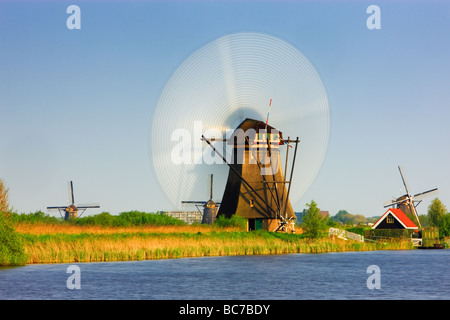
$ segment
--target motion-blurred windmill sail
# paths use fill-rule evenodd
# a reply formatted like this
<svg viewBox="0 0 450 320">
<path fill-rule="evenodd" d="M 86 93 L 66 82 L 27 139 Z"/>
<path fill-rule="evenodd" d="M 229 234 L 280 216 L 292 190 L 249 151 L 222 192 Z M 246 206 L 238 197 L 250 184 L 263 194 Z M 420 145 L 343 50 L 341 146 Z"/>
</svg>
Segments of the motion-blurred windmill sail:
<svg viewBox="0 0 450 320">
<path fill-rule="evenodd" d="M 219 141 L 229 137 L 246 118 L 262 121 L 262 131 L 270 125 L 283 131 L 286 137 L 301 136 L 302 146 L 295 164 L 296 168 L 288 199 L 295 205 L 309 188 L 315 179 L 323 162 L 329 139 L 329 110 L 327 94 L 317 70 L 301 52 L 286 41 L 265 34 L 248 32 L 225 35 L 200 48 L 181 63 L 162 91 L 153 118 L 151 140 L 153 165 L 157 180 L 171 207 L 179 212 L 184 200 L 206 200 L 201 181 L 212 173 L 214 174 L 214 191 L 217 197 L 224 193 L 230 168 L 219 160 L 218 154 L 207 145 L 198 142 L 203 134 L 227 160 L 232 156 L 230 145 Z M 293 142 L 289 147 L 289 159 L 293 160 Z M 290 178 L 288 173 L 281 180 Z M 284 162 L 284 151 L 280 159 Z M 188 149 L 188 141 L 193 148 Z M 177 157 L 174 161 L 174 150 Z"/>
<path fill-rule="evenodd" d="M 406 191 L 406 194 L 393 200 L 386 201 L 384 204 L 384 207 L 395 206 L 400 209 L 413 221 L 420 227 L 421 227 L 416 208 L 424 198 L 429 197 L 438 193 L 438 188 L 431 189 L 414 195 L 414 196 L 411 195 L 402 167 L 398 165 L 398 167 L 402 180 L 404 186 Z"/>
<path fill-rule="evenodd" d="M 101 207 L 97 204 L 85 205 L 81 205 L 75 206 L 73 187 L 73 183 L 71 180 L 69 183 L 69 190 L 70 194 L 69 201 L 71 201 L 71 204 L 67 206 L 57 206 L 47 207 L 48 210 L 52 210 L 57 209 L 62 217 L 62 212 L 64 212 L 64 218 L 65 220 L 69 220 L 71 218 L 77 218 L 78 216 L 78 211 L 81 210 L 80 217 L 87 210 L 85 209 L 94 208 L 99 208 Z"/>
</svg>

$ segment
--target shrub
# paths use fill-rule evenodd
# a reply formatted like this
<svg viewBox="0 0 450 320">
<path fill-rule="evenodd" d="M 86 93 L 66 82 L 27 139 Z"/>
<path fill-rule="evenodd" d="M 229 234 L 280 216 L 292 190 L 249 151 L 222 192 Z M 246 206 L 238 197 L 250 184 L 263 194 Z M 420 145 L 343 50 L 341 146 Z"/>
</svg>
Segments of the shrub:
<svg viewBox="0 0 450 320">
<path fill-rule="evenodd" d="M 13 227 L 9 217 L 4 213 L 0 211 L 0 266 L 17 265 L 23 265 L 26 263 L 27 259 L 24 249 L 23 240 L 21 236 L 17 233 Z"/>
<path fill-rule="evenodd" d="M 156 226 L 179 225 L 183 225 L 187 224 L 180 220 L 166 215 L 162 213 L 149 213 L 137 211 L 130 211 L 126 212 L 122 212 L 118 215 L 112 215 L 106 211 L 96 215 L 83 217 L 71 220 L 70 219 L 70 223 L 81 225 L 88 225 L 111 226 L 138 226 L 149 225 Z"/>
<path fill-rule="evenodd" d="M 53 224 L 60 223 L 63 221 L 59 218 L 50 216 L 47 214 L 41 211 L 35 211 L 37 212 L 27 214 L 23 213 L 19 214 L 14 212 L 15 213 L 11 213 L 11 218 L 12 222 L 17 223 L 40 223 Z"/>
<path fill-rule="evenodd" d="M 180 220 L 167 215 L 161 212 L 157 213 L 148 213 L 137 211 L 129 211 L 120 213 L 118 217 L 120 224 L 125 226 L 130 225 L 138 226 L 143 225 L 165 226 L 166 225 L 185 225 L 185 223 Z"/>
<path fill-rule="evenodd" d="M 67 222 L 72 224 L 84 226 L 85 225 L 108 226 L 117 226 L 119 225 L 116 216 L 114 216 L 107 212 L 103 212 L 97 215 L 81 217 L 75 219 L 71 219 L 67 221 Z"/>
<path fill-rule="evenodd" d="M 364 234 L 365 238 L 374 240 L 381 239 L 390 239 L 394 238 L 399 239 L 408 239 L 412 238 L 413 230 L 409 229 L 365 229 Z"/>
<path fill-rule="evenodd" d="M 247 220 L 246 218 L 234 215 L 230 218 L 225 217 L 224 215 L 220 215 L 215 222 L 214 225 L 224 228 L 227 227 L 236 227 L 240 229 L 245 230 L 247 229 Z"/>
<path fill-rule="evenodd" d="M 350 232 L 351 232 L 364 236 L 365 232 L 365 230 L 371 230 L 371 227 L 367 227 L 359 226 L 357 227 L 352 227 L 345 229 Z"/>
</svg>

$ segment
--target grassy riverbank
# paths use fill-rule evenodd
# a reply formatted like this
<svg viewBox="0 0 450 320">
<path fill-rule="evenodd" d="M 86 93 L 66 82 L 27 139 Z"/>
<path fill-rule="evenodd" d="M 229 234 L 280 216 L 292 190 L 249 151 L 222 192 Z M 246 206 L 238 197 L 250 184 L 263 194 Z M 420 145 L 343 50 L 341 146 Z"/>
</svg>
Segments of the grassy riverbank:
<svg viewBox="0 0 450 320">
<path fill-rule="evenodd" d="M 315 253 L 357 251 L 413 249 L 411 242 L 367 243 L 329 239 L 325 238 L 313 240 L 305 238 L 301 235 L 264 232 L 260 231 L 254 232 L 238 231 L 238 228 L 220 228 L 202 225 L 194 226 L 168 226 L 112 227 L 67 225 L 27 224 L 16 224 L 16 231 L 23 236 L 23 241 L 28 264 L 43 263 L 56 263 L 89 262 L 165 259 L 191 257 L 237 255 L 255 255 L 301 253 Z"/>
</svg>

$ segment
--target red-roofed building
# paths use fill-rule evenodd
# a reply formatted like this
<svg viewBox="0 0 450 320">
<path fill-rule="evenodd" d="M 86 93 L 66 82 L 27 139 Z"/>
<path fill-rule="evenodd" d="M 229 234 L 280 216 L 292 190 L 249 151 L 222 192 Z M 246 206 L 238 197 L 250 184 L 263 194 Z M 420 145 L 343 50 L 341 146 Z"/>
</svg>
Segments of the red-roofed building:
<svg viewBox="0 0 450 320">
<path fill-rule="evenodd" d="M 372 227 L 372 229 L 410 229 L 417 230 L 418 228 L 406 215 L 401 209 L 389 208 Z"/>
</svg>

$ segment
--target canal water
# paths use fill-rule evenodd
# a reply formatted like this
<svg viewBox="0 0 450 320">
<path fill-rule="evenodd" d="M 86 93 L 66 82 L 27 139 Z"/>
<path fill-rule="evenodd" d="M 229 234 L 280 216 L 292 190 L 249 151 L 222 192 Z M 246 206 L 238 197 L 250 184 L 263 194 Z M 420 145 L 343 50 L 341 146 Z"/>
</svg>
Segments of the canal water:
<svg viewBox="0 0 450 320">
<path fill-rule="evenodd" d="M 205 300 L 243 300 L 364 299 L 450 299 L 450 250 L 411 250 L 407 251 L 388 251 L 256 256 L 211 257 L 129 262 L 61 264 L 28 265 L 20 267 L 0 268 L 0 299 L 116 299 Z"/>
</svg>

